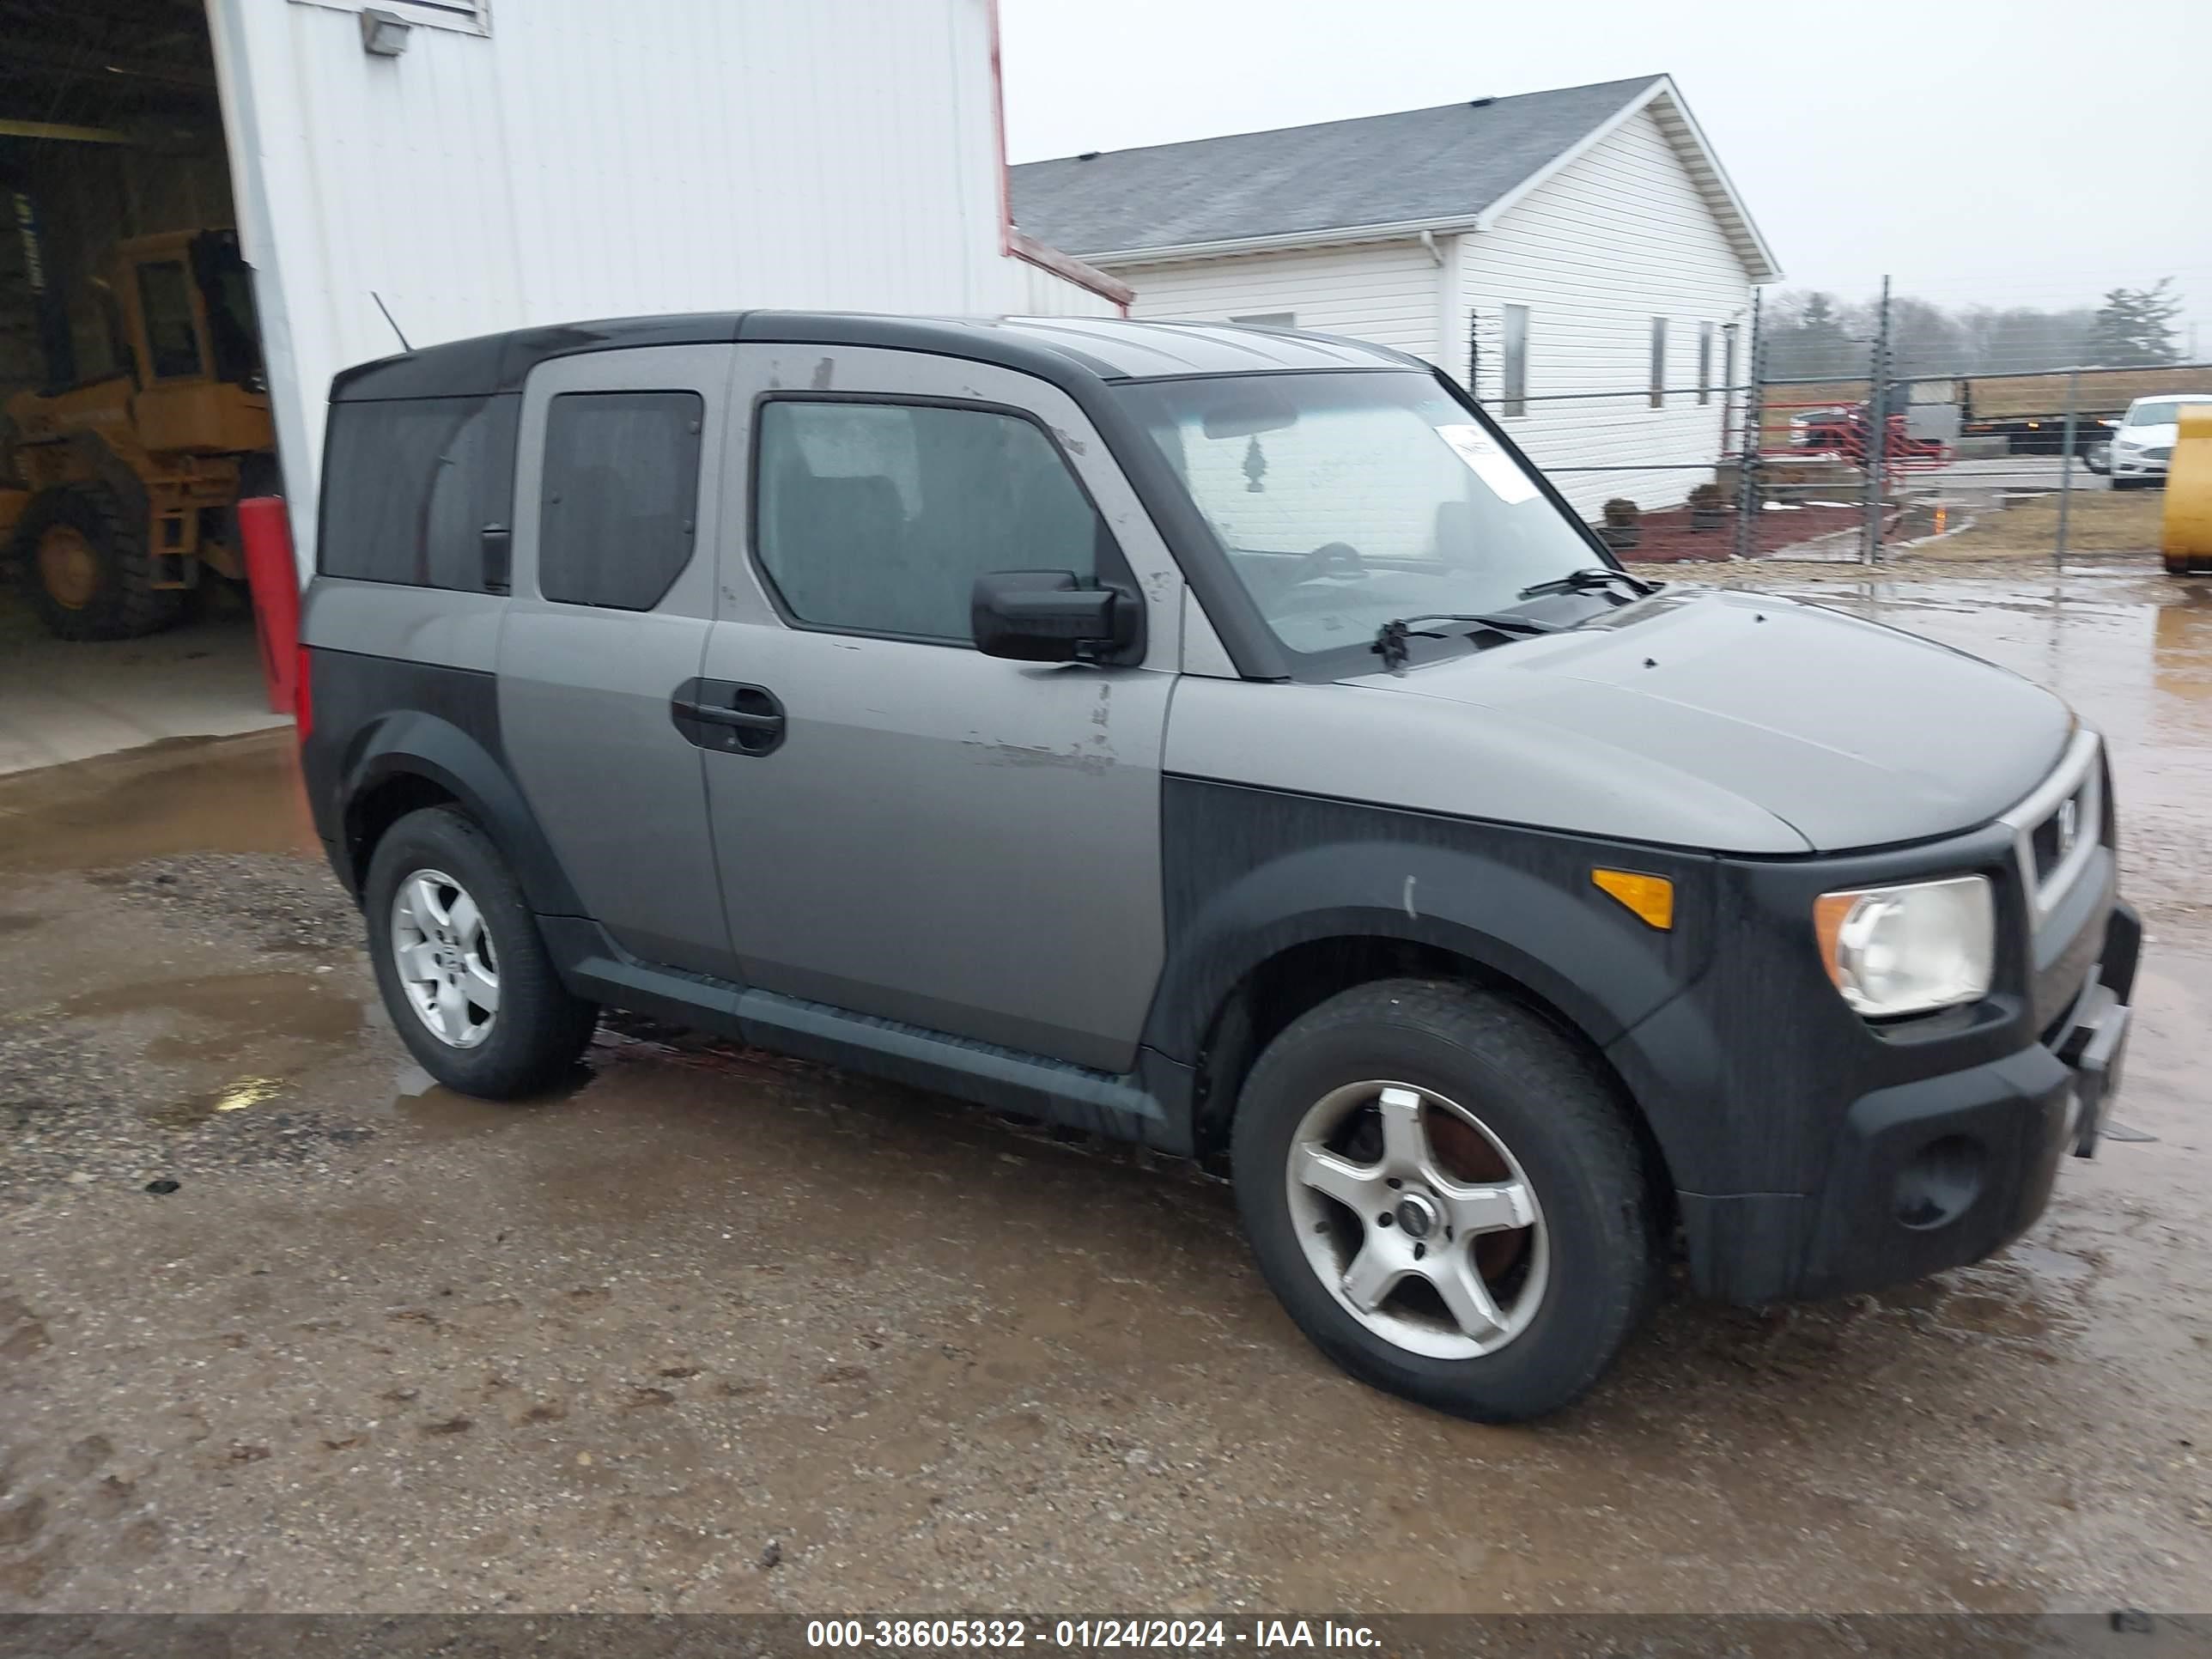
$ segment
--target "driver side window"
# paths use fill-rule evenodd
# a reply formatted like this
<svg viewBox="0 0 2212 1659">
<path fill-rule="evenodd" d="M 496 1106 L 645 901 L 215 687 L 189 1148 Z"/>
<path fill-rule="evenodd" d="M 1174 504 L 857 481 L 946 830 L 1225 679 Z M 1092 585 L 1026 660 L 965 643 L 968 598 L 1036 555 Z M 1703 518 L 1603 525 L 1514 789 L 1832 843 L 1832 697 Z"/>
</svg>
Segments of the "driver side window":
<svg viewBox="0 0 2212 1659">
<path fill-rule="evenodd" d="M 1050 439 L 1033 422 L 998 410 L 933 404 L 776 398 L 762 405 L 757 423 L 754 540 L 760 568 L 789 616 L 802 626 L 951 643 L 971 641 L 970 597 L 978 575 L 1008 569 L 1071 571 L 1084 586 L 1096 580 L 1104 525 Z"/>
</svg>

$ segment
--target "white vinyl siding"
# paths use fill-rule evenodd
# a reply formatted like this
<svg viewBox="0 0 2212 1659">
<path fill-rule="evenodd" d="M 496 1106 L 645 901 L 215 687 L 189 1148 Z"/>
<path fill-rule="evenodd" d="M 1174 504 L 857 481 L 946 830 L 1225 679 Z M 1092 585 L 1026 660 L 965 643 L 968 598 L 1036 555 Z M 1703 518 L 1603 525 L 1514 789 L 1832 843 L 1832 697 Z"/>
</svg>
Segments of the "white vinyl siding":
<svg viewBox="0 0 2212 1659">
<path fill-rule="evenodd" d="M 1460 303 L 1455 330 L 1463 343 L 1471 307 L 1480 349 L 1479 395 L 1495 410 L 1503 402 L 1502 307 L 1526 304 L 1535 321 L 1527 356 L 1528 415 L 1512 422 L 1512 435 L 1541 467 L 1623 466 L 1665 462 L 1711 465 L 1720 455 L 1726 400 L 1672 396 L 1655 410 L 1649 392 L 1654 319 L 1664 318 L 1674 339 L 1747 317 L 1751 289 L 1747 273 L 1656 118 L 1644 110 L 1499 217 L 1492 229 L 1459 239 Z M 1553 480 L 1571 503 L 1591 518 L 1606 498 L 1625 495 L 1649 509 L 1679 504 L 1707 471 L 1653 470 L 1554 473 Z M 1546 402 L 1547 394 L 1601 392 L 1620 395 Z M 1679 384 L 1685 350 L 1669 352 Z M 1468 374 L 1464 343 L 1451 372 Z"/>
<path fill-rule="evenodd" d="M 1117 267 L 1112 272 L 1137 289 L 1132 316 L 1218 321 L 1270 313 L 1293 313 L 1301 330 L 1345 336 L 1439 360 L 1437 335 L 1438 266 L 1418 241 L 1244 256 L 1178 264 Z"/>
<path fill-rule="evenodd" d="M 1013 293 L 1002 308 L 1012 315 L 1115 318 L 1122 314 L 1116 301 L 1054 270 L 1026 261 L 1011 258 L 1006 262 Z"/>
</svg>

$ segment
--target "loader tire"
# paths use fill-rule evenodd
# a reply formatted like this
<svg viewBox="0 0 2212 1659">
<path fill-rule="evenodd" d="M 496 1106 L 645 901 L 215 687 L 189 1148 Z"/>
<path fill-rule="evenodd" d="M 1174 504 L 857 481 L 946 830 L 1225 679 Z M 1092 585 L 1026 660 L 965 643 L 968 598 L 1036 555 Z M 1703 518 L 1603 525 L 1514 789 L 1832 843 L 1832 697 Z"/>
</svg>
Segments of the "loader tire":
<svg viewBox="0 0 2212 1659">
<path fill-rule="evenodd" d="M 174 623 L 181 611 L 183 590 L 156 588 L 143 524 L 135 523 L 110 492 L 98 485 L 52 487 L 35 497 L 18 525 L 14 552 L 30 602 L 55 637 L 74 641 L 120 640 L 153 634 Z"/>
</svg>

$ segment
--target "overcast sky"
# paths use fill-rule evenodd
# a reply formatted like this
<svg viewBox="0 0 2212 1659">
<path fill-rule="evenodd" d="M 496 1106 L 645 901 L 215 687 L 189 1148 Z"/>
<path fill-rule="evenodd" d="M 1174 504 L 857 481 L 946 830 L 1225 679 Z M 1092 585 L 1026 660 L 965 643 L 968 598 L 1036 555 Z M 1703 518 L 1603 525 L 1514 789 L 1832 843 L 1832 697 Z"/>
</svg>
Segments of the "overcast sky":
<svg viewBox="0 0 2212 1659">
<path fill-rule="evenodd" d="M 1868 295 L 1887 270 L 1899 289 L 1941 302 L 2058 306 L 2171 275 L 2187 298 L 2202 354 L 2212 349 L 2212 0 L 1001 0 L 1008 148 L 1015 161 L 1322 121 L 1660 72 L 1671 74 L 1786 271 L 1783 284 Z"/>
</svg>

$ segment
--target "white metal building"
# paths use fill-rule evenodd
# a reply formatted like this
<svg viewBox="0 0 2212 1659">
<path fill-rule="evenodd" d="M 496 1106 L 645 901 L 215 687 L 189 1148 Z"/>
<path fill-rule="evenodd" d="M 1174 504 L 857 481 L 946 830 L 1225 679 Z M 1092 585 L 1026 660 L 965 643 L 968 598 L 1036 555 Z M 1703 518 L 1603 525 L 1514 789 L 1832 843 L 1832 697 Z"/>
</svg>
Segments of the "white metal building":
<svg viewBox="0 0 2212 1659">
<path fill-rule="evenodd" d="M 1661 76 L 1273 131 L 1040 161 L 1012 168 L 1016 222 L 1133 286 L 1133 315 L 1262 321 L 1368 339 L 1418 354 L 1466 381 L 1547 469 L 1647 465 L 1655 471 L 1555 472 L 1555 483 L 1584 512 L 1615 495 L 1655 507 L 1677 504 L 1719 454 L 1731 402 L 1722 389 L 1748 373 L 1747 325 L 1753 286 L 1778 279 L 1779 267 L 1669 78 Z M 1545 402 L 1573 392 L 1620 395 Z"/>
<path fill-rule="evenodd" d="M 303 567 L 310 549 L 325 392 L 335 370 L 399 349 L 393 325 L 415 345 L 527 325 L 611 315 L 775 307 L 975 313 L 1115 314 L 1125 289 L 1014 234 L 1006 218 L 994 0 L 659 0 L 647 11 L 589 0 L 207 0 L 210 23 L 243 252 L 254 273 L 278 439 Z"/>
</svg>

